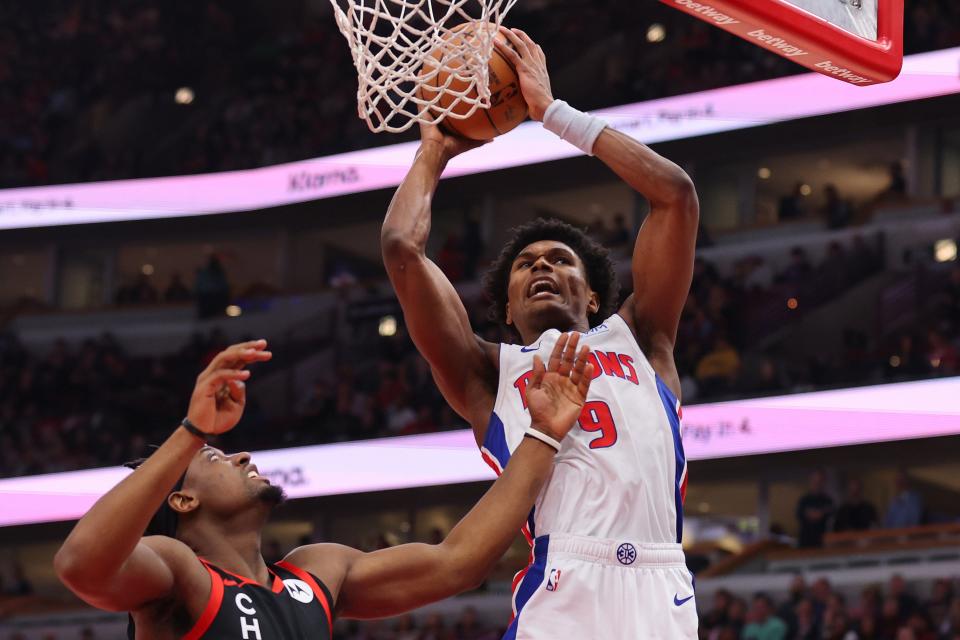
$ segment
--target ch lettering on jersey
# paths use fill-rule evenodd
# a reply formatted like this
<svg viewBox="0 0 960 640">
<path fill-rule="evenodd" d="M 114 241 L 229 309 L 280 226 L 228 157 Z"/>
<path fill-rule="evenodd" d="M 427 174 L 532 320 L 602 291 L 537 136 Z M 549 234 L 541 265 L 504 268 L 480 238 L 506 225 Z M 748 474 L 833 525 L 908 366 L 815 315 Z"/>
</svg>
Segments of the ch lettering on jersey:
<svg viewBox="0 0 960 640">
<path fill-rule="evenodd" d="M 240 623 L 242 638 L 245 640 L 262 640 L 259 621 L 256 617 L 256 611 L 253 606 L 253 602 L 249 595 L 242 593 L 238 593 L 235 598 L 235 604 L 239 611 L 246 615 L 240 617 Z M 251 615 L 251 619 L 246 618 Z"/>
<path fill-rule="evenodd" d="M 613 351 L 596 351 L 591 353 L 589 358 L 593 366 L 593 379 L 603 376 L 615 377 L 636 385 L 640 384 L 633 358 L 626 354 L 619 354 Z M 519 377 L 514 383 L 515 389 L 519 392 L 524 409 L 527 409 L 526 390 L 533 373 L 532 369 Z"/>
</svg>

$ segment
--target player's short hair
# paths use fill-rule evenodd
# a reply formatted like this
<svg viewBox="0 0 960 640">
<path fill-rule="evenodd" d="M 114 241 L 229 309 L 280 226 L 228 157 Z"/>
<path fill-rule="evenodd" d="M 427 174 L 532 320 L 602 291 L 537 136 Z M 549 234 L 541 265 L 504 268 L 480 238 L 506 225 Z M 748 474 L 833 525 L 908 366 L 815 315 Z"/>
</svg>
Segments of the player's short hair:
<svg viewBox="0 0 960 640">
<path fill-rule="evenodd" d="M 504 247 L 483 278 L 483 290 L 490 302 L 489 319 L 506 326 L 506 309 L 511 268 L 516 256 L 526 247 L 533 243 L 545 240 L 552 240 L 564 243 L 571 248 L 583 263 L 589 287 L 598 294 L 599 302 L 598 311 L 588 316 L 590 327 L 596 326 L 613 313 L 619 300 L 619 283 L 609 251 L 578 228 L 554 218 L 539 218 L 511 230 L 512 238 Z"/>
<path fill-rule="evenodd" d="M 185 481 L 186 473 L 185 471 L 167 494 L 163 502 L 151 519 L 144 533 L 145 536 L 159 535 L 176 538 L 178 522 L 178 515 L 170 506 L 166 498 L 171 494 L 181 490 Z M 126 467 L 135 470 L 139 468 L 148 458 L 141 458 L 123 464 Z"/>
</svg>

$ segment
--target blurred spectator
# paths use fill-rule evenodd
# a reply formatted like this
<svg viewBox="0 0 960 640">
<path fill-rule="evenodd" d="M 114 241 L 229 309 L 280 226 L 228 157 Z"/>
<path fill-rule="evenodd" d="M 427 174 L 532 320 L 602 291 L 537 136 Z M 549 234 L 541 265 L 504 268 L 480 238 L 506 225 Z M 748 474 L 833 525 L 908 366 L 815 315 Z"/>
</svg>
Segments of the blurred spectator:
<svg viewBox="0 0 960 640">
<path fill-rule="evenodd" d="M 192 299 L 192 293 L 189 288 L 185 285 L 179 273 L 174 273 L 169 284 L 164 293 L 164 300 L 167 302 L 184 302 Z"/>
<path fill-rule="evenodd" d="M 833 230 L 846 228 L 850 223 L 852 219 L 852 207 L 849 201 L 845 200 L 841 197 L 837 188 L 834 184 L 829 184 L 824 187 L 825 202 L 820 212 L 826 220 L 827 228 Z"/>
<path fill-rule="evenodd" d="M 782 221 L 787 221 L 799 219 L 806 215 L 806 209 L 805 196 L 803 192 L 806 185 L 802 182 L 797 182 L 790 193 L 781 197 L 778 208 L 778 218 Z"/>
<path fill-rule="evenodd" d="M 954 345 L 947 341 L 943 334 L 938 329 L 930 329 L 927 336 L 927 353 L 926 358 L 929 363 L 930 368 L 940 375 L 953 375 L 957 373 L 960 360 L 957 349 Z"/>
<path fill-rule="evenodd" d="M 198 317 L 203 318 L 208 318 L 223 314 L 230 301 L 230 288 L 225 271 L 220 260 L 215 254 L 211 254 L 206 265 L 197 270 L 195 287 L 198 307 Z"/>
<path fill-rule="evenodd" d="M 884 520 L 885 528 L 905 528 L 918 526 L 921 522 L 923 517 L 923 504 L 920 495 L 915 491 L 911 489 L 909 479 L 904 470 L 898 470 L 895 480 L 895 491 L 894 496 L 889 505 Z"/>
<path fill-rule="evenodd" d="M 633 235 L 630 229 L 627 225 L 624 213 L 617 213 L 614 218 L 614 223 L 612 228 L 609 233 L 607 245 L 615 255 L 622 256 L 626 256 L 630 254 L 633 246 Z"/>
<path fill-rule="evenodd" d="M 823 537 L 826 532 L 829 519 L 833 515 L 834 505 L 833 500 L 825 491 L 826 476 L 823 470 L 817 469 L 810 475 L 808 491 L 799 499 L 796 509 L 796 515 L 799 525 L 798 547 L 802 548 L 819 547 L 823 546 Z"/>
<path fill-rule="evenodd" d="M 786 269 L 781 273 L 778 280 L 788 283 L 799 283 L 804 281 L 813 271 L 813 267 L 808 259 L 806 251 L 801 247 L 793 247 L 790 252 L 790 263 Z"/>
<path fill-rule="evenodd" d="M 787 627 L 784 621 L 774 615 L 774 608 L 772 600 L 765 594 L 758 594 L 754 596 L 752 606 L 748 615 L 748 623 L 744 628 L 742 636 L 743 640 L 787 640 Z"/>
<path fill-rule="evenodd" d="M 838 508 L 834 522 L 834 531 L 838 532 L 849 531 L 862 531 L 867 530 L 875 526 L 879 520 L 877 511 L 874 505 L 863 497 L 863 485 L 861 480 L 854 478 L 848 482 L 846 497 Z"/>
<path fill-rule="evenodd" d="M 740 370 L 741 364 L 739 354 L 725 336 L 717 334 L 712 348 L 699 361 L 696 368 L 696 378 L 701 389 L 709 390 L 726 389 L 731 388 Z"/>
</svg>

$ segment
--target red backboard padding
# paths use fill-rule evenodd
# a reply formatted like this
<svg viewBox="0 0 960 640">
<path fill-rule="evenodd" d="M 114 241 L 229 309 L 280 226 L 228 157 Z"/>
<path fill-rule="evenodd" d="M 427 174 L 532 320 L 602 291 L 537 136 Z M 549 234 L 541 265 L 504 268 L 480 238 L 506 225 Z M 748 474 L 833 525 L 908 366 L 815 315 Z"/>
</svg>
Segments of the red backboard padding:
<svg viewBox="0 0 960 640">
<path fill-rule="evenodd" d="M 899 75 L 903 60 L 903 30 L 904 0 L 878 0 L 878 39 L 874 41 L 856 35 L 834 25 L 783 0 L 659 0 L 665 4 L 671 6 L 820 73 L 861 87 L 891 81 Z"/>
</svg>

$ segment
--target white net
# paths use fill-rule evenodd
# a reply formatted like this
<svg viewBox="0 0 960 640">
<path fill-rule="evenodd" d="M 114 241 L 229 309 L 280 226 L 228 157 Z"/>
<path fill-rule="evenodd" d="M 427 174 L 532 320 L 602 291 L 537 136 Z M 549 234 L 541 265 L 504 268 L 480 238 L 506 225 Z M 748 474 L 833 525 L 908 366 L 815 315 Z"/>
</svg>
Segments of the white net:
<svg viewBox="0 0 960 640">
<path fill-rule="evenodd" d="M 489 64 L 498 27 L 516 0 L 331 0 L 338 26 L 348 42 L 359 78 L 358 113 L 372 131 L 402 132 L 419 122 L 439 122 L 446 118 L 467 119 L 478 109 L 490 107 Z M 465 24 L 471 22 L 492 25 L 487 29 Z"/>
</svg>

